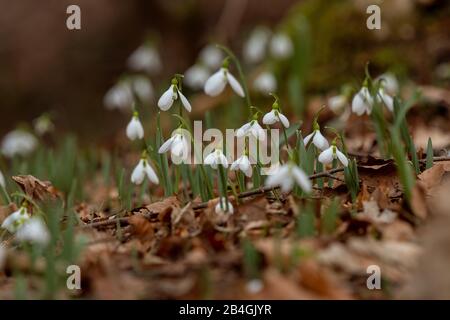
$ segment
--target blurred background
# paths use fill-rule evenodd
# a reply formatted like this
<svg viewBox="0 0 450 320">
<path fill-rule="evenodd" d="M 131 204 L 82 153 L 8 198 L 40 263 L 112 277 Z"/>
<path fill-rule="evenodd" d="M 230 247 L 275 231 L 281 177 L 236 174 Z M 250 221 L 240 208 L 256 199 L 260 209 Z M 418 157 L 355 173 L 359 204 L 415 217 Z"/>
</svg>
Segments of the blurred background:
<svg viewBox="0 0 450 320">
<path fill-rule="evenodd" d="M 371 60 L 371 68 L 376 72 L 393 71 L 401 78 L 403 74 L 419 84 L 439 83 L 448 86 L 448 64 L 450 60 L 450 1 L 440 0 L 392 0 L 388 1 L 338 0 L 295 1 L 291 0 L 127 0 L 46 0 L 42 1 L 28 0 L 11 1 L 0 0 L 0 136 L 24 122 L 29 123 L 45 112 L 50 112 L 58 131 L 75 132 L 83 141 L 94 136 L 100 141 L 105 141 L 127 122 L 121 112 L 105 110 L 103 101 L 106 93 L 127 70 L 127 58 L 147 39 L 151 39 L 160 56 L 162 69 L 151 76 L 156 98 L 166 88 L 173 73 L 183 73 L 196 61 L 199 51 L 209 43 L 222 43 L 230 47 L 240 56 L 246 39 L 256 26 L 264 26 L 274 30 L 299 26 L 308 33 L 298 33 L 299 43 L 307 46 L 307 74 L 294 84 L 292 91 L 301 92 L 301 103 L 306 104 L 311 96 L 338 89 L 346 82 L 361 83 L 366 62 Z M 369 4 L 380 4 L 382 12 L 382 29 L 377 32 L 366 29 L 366 9 Z M 81 7 L 81 30 L 71 31 L 66 28 L 66 7 L 72 3 Z M 156 112 L 156 99 L 149 109 Z M 291 32 L 295 43 L 297 34 Z"/>
</svg>

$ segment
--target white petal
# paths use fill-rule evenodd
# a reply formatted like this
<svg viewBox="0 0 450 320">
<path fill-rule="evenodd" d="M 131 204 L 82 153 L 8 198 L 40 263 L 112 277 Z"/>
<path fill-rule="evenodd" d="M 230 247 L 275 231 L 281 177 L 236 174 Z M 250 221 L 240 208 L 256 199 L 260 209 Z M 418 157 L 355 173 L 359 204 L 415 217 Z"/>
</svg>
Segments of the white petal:
<svg viewBox="0 0 450 320">
<path fill-rule="evenodd" d="M 242 126 L 237 130 L 236 135 L 239 138 L 247 135 L 249 130 L 250 129 L 252 125 L 250 121 L 249 123 L 247 123 Z"/>
<path fill-rule="evenodd" d="M 384 90 L 380 89 L 379 93 L 379 97 L 381 98 L 383 104 L 384 104 L 392 113 L 394 109 L 393 104 L 393 98 L 389 95 L 384 92 Z"/>
<path fill-rule="evenodd" d="M 135 184 L 139 185 L 143 182 L 145 177 L 144 166 L 144 160 L 140 160 L 138 164 L 133 171 L 131 177 L 131 182 Z"/>
<path fill-rule="evenodd" d="M 267 125 L 271 125 L 277 122 L 278 120 L 277 116 L 275 114 L 275 110 L 273 110 L 268 113 L 265 114 L 262 120 L 262 123 Z"/>
<path fill-rule="evenodd" d="M 246 157 L 245 155 L 241 157 L 239 163 L 239 168 L 244 172 L 248 170 L 251 166 L 250 162 L 247 156 Z"/>
<path fill-rule="evenodd" d="M 352 111 L 358 115 L 359 116 L 361 116 L 366 110 L 366 106 L 364 101 L 362 97 L 358 92 L 353 98 L 352 103 Z"/>
<path fill-rule="evenodd" d="M 288 167 L 285 165 L 283 165 L 271 175 L 267 178 L 266 182 L 266 186 L 271 187 L 280 186 L 284 180 L 285 180 L 289 179 L 288 172 Z"/>
<path fill-rule="evenodd" d="M 222 153 L 221 153 L 217 155 L 216 162 L 217 164 L 221 164 L 224 168 L 227 168 L 228 166 L 228 162 L 226 156 Z"/>
<path fill-rule="evenodd" d="M 246 96 L 245 95 L 242 87 L 235 77 L 228 71 L 226 74 L 228 81 L 230 85 L 236 94 L 242 97 Z"/>
<path fill-rule="evenodd" d="M 318 161 L 325 164 L 331 163 L 333 160 L 333 146 L 331 146 L 320 154 L 318 158 Z"/>
<path fill-rule="evenodd" d="M 127 137 L 131 140 L 142 139 L 144 136 L 144 131 L 143 127 L 141 123 L 137 117 L 133 117 L 129 124 L 127 126 L 126 131 Z"/>
<path fill-rule="evenodd" d="M 151 166 L 146 162 L 144 167 L 145 173 L 150 181 L 154 183 L 155 184 L 159 184 L 159 180 L 155 172 Z"/>
<path fill-rule="evenodd" d="M 230 170 L 235 171 L 240 169 L 239 159 L 235 160 L 232 164 L 231 163 Z"/>
<path fill-rule="evenodd" d="M 173 136 L 161 145 L 158 151 L 159 154 L 167 152 L 170 148 L 176 136 Z"/>
<path fill-rule="evenodd" d="M 279 119 L 280 117 L 281 123 L 285 126 L 283 127 L 288 128 L 290 125 L 290 123 L 286 116 L 280 113 L 278 113 Z"/>
<path fill-rule="evenodd" d="M 247 177 L 251 177 L 253 172 L 253 169 L 250 165 L 246 170 L 242 170 Z"/>
<path fill-rule="evenodd" d="M 314 135 L 314 130 L 312 133 L 308 135 L 304 138 L 303 142 L 305 146 L 306 147 L 310 141 L 311 139 Z"/>
<path fill-rule="evenodd" d="M 174 85 L 171 85 L 168 90 L 165 91 L 162 95 L 158 101 L 158 106 L 161 110 L 165 111 L 169 110 L 172 105 L 174 100 L 173 99 L 174 92 L 173 89 Z"/>
<path fill-rule="evenodd" d="M 312 187 L 312 186 L 311 182 L 309 178 L 301 169 L 297 167 L 293 167 L 292 170 L 292 174 L 294 178 L 297 183 L 304 191 L 309 192 L 311 191 Z"/>
<path fill-rule="evenodd" d="M 321 150 L 323 150 L 329 147 L 329 144 L 325 137 L 319 132 L 321 131 L 316 130 L 315 133 L 313 140 L 314 145 Z"/>
<path fill-rule="evenodd" d="M 224 198 L 222 196 L 219 201 L 215 207 L 215 211 L 217 215 L 218 214 L 226 212 L 232 214 L 234 213 L 234 209 L 231 203 Z M 228 204 L 228 211 L 226 208 L 227 202 Z"/>
<path fill-rule="evenodd" d="M 4 176 L 3 175 L 1 171 L 0 172 L 0 186 L 4 188 L 5 188 L 6 185 Z"/>
<path fill-rule="evenodd" d="M 216 169 L 217 167 L 216 160 L 215 162 L 216 157 L 214 152 L 211 153 L 205 157 L 204 162 L 205 165 L 209 165 L 213 168 Z"/>
<path fill-rule="evenodd" d="M 178 90 L 178 94 L 181 100 L 182 104 L 187 111 L 190 112 L 191 112 L 192 108 L 190 103 L 184 95 Z"/>
<path fill-rule="evenodd" d="M 346 167 L 348 166 L 348 160 L 346 156 L 340 151 L 336 149 L 336 153 L 337 157 L 342 164 Z"/>
<path fill-rule="evenodd" d="M 220 70 L 213 74 L 206 82 L 204 88 L 205 93 L 210 96 L 216 96 L 220 94 L 224 89 L 226 85 L 226 80 L 223 69 L 220 69 Z"/>
</svg>

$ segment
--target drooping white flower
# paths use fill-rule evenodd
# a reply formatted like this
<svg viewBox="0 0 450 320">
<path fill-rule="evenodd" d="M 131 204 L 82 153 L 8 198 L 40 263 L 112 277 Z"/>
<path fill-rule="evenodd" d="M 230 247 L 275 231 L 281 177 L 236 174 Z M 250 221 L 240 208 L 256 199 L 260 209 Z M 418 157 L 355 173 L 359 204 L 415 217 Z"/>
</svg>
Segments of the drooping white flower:
<svg viewBox="0 0 450 320">
<path fill-rule="evenodd" d="M 217 169 L 219 165 L 221 165 L 225 168 L 229 167 L 228 166 L 228 161 L 226 157 L 223 153 L 221 149 L 215 149 L 215 150 L 205 157 L 204 162 L 205 165 L 210 165 L 213 169 Z"/>
<path fill-rule="evenodd" d="M 137 139 L 142 139 L 144 136 L 144 129 L 139 119 L 138 114 L 137 112 L 134 112 L 133 116 L 126 129 L 126 134 L 129 139 L 133 141 Z"/>
<path fill-rule="evenodd" d="M 266 94 L 271 92 L 275 92 L 277 89 L 277 81 L 273 73 L 269 72 L 262 72 L 262 73 L 258 75 L 255 79 L 253 83 L 253 88 L 259 92 L 263 94 Z"/>
<path fill-rule="evenodd" d="M 130 109 L 132 105 L 133 101 L 133 94 L 129 84 L 125 81 L 120 81 L 108 90 L 104 97 L 103 102 L 106 108 L 111 110 L 116 109 L 124 111 Z"/>
<path fill-rule="evenodd" d="M 157 153 L 164 153 L 170 150 L 174 163 L 178 164 L 186 161 L 189 155 L 189 142 L 187 138 L 181 133 L 175 133 L 172 137 L 162 144 Z"/>
<path fill-rule="evenodd" d="M 292 41 L 290 37 L 284 33 L 276 33 L 272 38 L 270 44 L 270 49 L 272 56 L 278 59 L 285 59 L 290 57 L 293 53 L 294 49 Z"/>
<path fill-rule="evenodd" d="M 373 99 L 370 93 L 368 88 L 365 86 L 363 86 L 358 93 L 355 94 L 352 101 L 352 111 L 358 115 L 360 116 L 366 113 L 370 115 L 373 105 Z"/>
<path fill-rule="evenodd" d="M 154 90 L 153 86 L 151 82 L 147 77 L 140 75 L 131 76 L 128 80 L 133 91 L 138 98 L 143 102 L 147 102 L 151 101 L 154 97 Z"/>
<path fill-rule="evenodd" d="M 33 120 L 33 128 L 37 135 L 42 136 L 54 130 L 55 126 L 51 119 L 50 115 L 46 113 L 44 113 L 37 118 Z"/>
<path fill-rule="evenodd" d="M 6 186 L 6 184 L 4 176 L 2 172 L 0 170 L 0 187 L 1 187 L 5 188 Z"/>
<path fill-rule="evenodd" d="M 232 204 L 226 198 L 222 197 L 221 197 L 219 201 L 215 207 L 215 212 L 216 214 L 227 213 L 232 214 L 234 213 L 234 209 Z M 228 211 L 227 208 L 227 202 L 228 204 Z"/>
<path fill-rule="evenodd" d="M 388 72 L 381 75 L 374 80 L 379 81 L 381 81 L 381 87 L 384 88 L 387 93 L 391 95 L 395 95 L 397 94 L 399 89 L 399 85 L 397 79 L 394 74 Z"/>
<path fill-rule="evenodd" d="M 329 107 L 333 112 L 337 113 L 343 109 L 347 104 L 347 97 L 344 95 L 334 95 L 336 96 L 329 97 L 327 103 Z"/>
<path fill-rule="evenodd" d="M 38 140 L 30 133 L 23 130 L 17 129 L 10 132 L 3 138 L 1 148 L 3 155 L 10 158 L 16 155 L 20 155 L 25 156 L 29 154 L 35 150 L 38 144 Z"/>
<path fill-rule="evenodd" d="M 318 161 L 324 164 L 328 164 L 332 162 L 334 159 L 338 159 L 345 167 L 348 166 L 348 160 L 346 156 L 333 144 L 332 146 L 320 153 L 319 158 L 318 156 Z"/>
<path fill-rule="evenodd" d="M 35 243 L 42 246 L 46 246 L 50 240 L 50 236 L 49 231 L 46 225 L 41 218 L 33 217 L 28 220 L 17 230 L 16 235 L 16 240 L 23 242 L 30 242 Z"/>
<path fill-rule="evenodd" d="M 234 92 L 241 97 L 245 97 L 244 91 L 241 85 L 233 75 L 229 72 L 228 68 L 222 67 L 222 68 L 209 77 L 205 84 L 204 89 L 205 93 L 210 96 L 216 96 L 220 94 L 224 89 L 227 83 L 229 83 Z"/>
<path fill-rule="evenodd" d="M 144 180 L 146 176 L 151 182 L 155 184 L 159 184 L 159 180 L 155 172 L 146 159 L 145 160 L 144 158 L 140 160 L 138 164 L 133 171 L 131 177 L 131 182 L 137 185 L 141 185 Z"/>
<path fill-rule="evenodd" d="M 313 144 L 320 150 L 324 150 L 329 147 L 329 144 L 326 138 L 321 134 L 320 129 L 320 128 L 317 123 L 315 123 L 313 132 L 308 135 L 304 138 L 303 142 L 305 146 L 312 140 Z"/>
<path fill-rule="evenodd" d="M 265 130 L 261 127 L 256 119 L 254 119 L 247 123 L 242 126 L 237 130 L 236 135 L 239 138 L 247 136 L 253 136 L 259 140 L 263 142 L 266 138 L 266 134 Z"/>
<path fill-rule="evenodd" d="M 215 46 L 213 45 L 207 45 L 207 46 L 203 48 L 199 54 L 199 60 L 205 64 L 207 66 L 212 69 L 215 69 L 221 65 L 223 58 L 223 54 L 221 50 Z"/>
<path fill-rule="evenodd" d="M 191 89 L 198 90 L 204 87 L 205 84 L 210 75 L 210 71 L 204 66 L 200 64 L 196 64 L 192 66 L 185 72 L 184 82 L 187 86 L 191 88 Z"/>
<path fill-rule="evenodd" d="M 30 218 L 30 216 L 26 207 L 22 206 L 20 209 L 14 212 L 7 217 L 3 222 L 1 226 L 1 228 L 5 229 L 12 233 L 16 232 L 21 225 Z"/>
<path fill-rule="evenodd" d="M 286 193 L 292 190 L 295 184 L 299 185 L 305 192 L 310 192 L 312 188 L 311 182 L 309 178 L 302 169 L 297 166 L 293 163 L 289 163 L 281 166 L 271 175 L 266 179 L 266 186 L 271 187 L 275 187 L 280 186 L 282 191 Z"/>
<path fill-rule="evenodd" d="M 384 105 L 392 112 L 394 111 L 393 100 L 393 98 L 388 94 L 387 94 L 383 88 L 379 88 L 379 90 L 376 97 L 376 100 Z"/>
<path fill-rule="evenodd" d="M 252 167 L 249 159 L 247 155 L 244 154 L 233 162 L 231 165 L 230 169 L 234 171 L 240 170 L 241 171 L 248 177 L 251 177 L 252 175 Z"/>
<path fill-rule="evenodd" d="M 288 128 L 290 125 L 289 121 L 286 116 L 285 116 L 277 109 L 273 108 L 270 112 L 265 114 L 262 120 L 263 124 L 270 125 L 275 124 L 273 123 L 281 122 L 285 128 Z"/>
<path fill-rule="evenodd" d="M 156 73 L 160 71 L 162 67 L 161 59 L 155 47 L 151 45 L 144 44 L 136 49 L 130 56 L 127 61 L 128 67 L 136 71 L 144 71 L 150 74 Z"/>
<path fill-rule="evenodd" d="M 254 29 L 251 34 L 249 38 L 245 43 L 243 49 L 243 57 L 247 63 L 257 63 L 261 62 L 264 58 L 266 54 L 267 45 L 270 37 L 270 30 L 264 27 L 259 27 Z"/>
<path fill-rule="evenodd" d="M 171 86 L 164 92 L 158 101 L 158 106 L 161 110 L 166 111 L 170 109 L 173 104 L 173 102 L 179 98 L 180 98 L 182 104 L 185 109 L 190 113 L 192 109 L 191 105 L 187 99 L 178 88 L 178 82 L 175 78 L 174 80 L 173 78 Z"/>
</svg>

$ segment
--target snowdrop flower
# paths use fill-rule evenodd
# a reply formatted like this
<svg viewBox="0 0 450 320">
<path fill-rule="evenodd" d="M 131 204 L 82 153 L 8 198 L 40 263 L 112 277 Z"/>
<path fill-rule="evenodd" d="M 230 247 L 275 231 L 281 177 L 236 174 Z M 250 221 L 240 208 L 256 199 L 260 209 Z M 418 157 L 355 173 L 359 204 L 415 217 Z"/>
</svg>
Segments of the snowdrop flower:
<svg viewBox="0 0 450 320">
<path fill-rule="evenodd" d="M 1 228 L 5 229 L 12 233 L 16 232 L 21 225 L 30 218 L 30 216 L 26 207 L 22 206 L 20 209 L 14 212 L 7 217 L 3 222 L 1 226 Z"/>
<path fill-rule="evenodd" d="M 280 121 L 283 125 L 287 129 L 290 125 L 289 121 L 286 116 L 285 116 L 280 112 L 279 107 L 277 100 L 272 104 L 272 109 L 269 113 L 265 114 L 262 120 L 263 124 L 270 125 L 271 125 Z"/>
<path fill-rule="evenodd" d="M 249 38 L 244 45 L 243 52 L 243 56 L 246 62 L 251 63 L 258 63 L 263 60 L 266 53 L 266 49 L 270 36 L 270 30 L 264 27 L 259 27 L 253 30 Z"/>
<path fill-rule="evenodd" d="M 221 50 L 215 46 L 213 45 L 208 45 L 202 49 L 199 55 L 199 60 L 205 64 L 207 66 L 212 69 L 214 69 L 220 66 L 223 59 L 223 54 Z"/>
<path fill-rule="evenodd" d="M 228 62 L 229 61 L 225 60 L 222 68 L 209 77 L 205 84 L 204 89 L 205 93 L 210 96 L 216 96 L 220 94 L 224 89 L 227 83 L 229 83 L 234 92 L 241 97 L 245 96 L 243 89 L 241 85 L 233 75 L 229 72 L 228 67 Z"/>
<path fill-rule="evenodd" d="M 240 170 L 241 171 L 248 177 L 251 177 L 252 175 L 252 169 L 250 161 L 247 155 L 245 154 L 244 154 L 233 162 L 231 165 L 230 169 L 234 171 Z"/>
<path fill-rule="evenodd" d="M 265 184 L 269 187 L 276 187 L 280 185 L 282 192 L 286 193 L 292 190 L 295 184 L 299 185 L 305 192 L 310 192 L 312 188 L 311 182 L 309 178 L 302 169 L 301 169 L 293 163 L 288 163 L 280 166 L 278 170 L 268 177 Z"/>
<path fill-rule="evenodd" d="M 42 136 L 54 130 L 55 127 L 53 123 L 49 114 L 45 113 L 33 120 L 33 127 L 35 132 L 40 136 Z"/>
<path fill-rule="evenodd" d="M 138 113 L 134 112 L 133 116 L 126 129 L 126 134 L 129 139 L 133 141 L 137 139 L 142 139 L 144 136 L 144 130 L 142 124 L 139 119 Z"/>
<path fill-rule="evenodd" d="M 330 97 L 329 96 L 327 103 L 329 107 L 333 112 L 337 113 L 344 108 L 347 104 L 347 97 L 344 95 L 338 95 Z"/>
<path fill-rule="evenodd" d="M 154 46 L 145 44 L 136 49 L 130 56 L 127 61 L 128 67 L 136 71 L 143 71 L 147 72 L 151 74 L 156 73 L 160 71 L 162 67 L 161 59 L 157 51 Z"/>
<path fill-rule="evenodd" d="M 293 44 L 289 36 L 283 33 L 278 33 L 273 36 L 271 40 L 270 47 L 271 55 L 278 59 L 284 59 L 290 57 L 293 53 L 294 47 L 293 49 Z"/>
<path fill-rule="evenodd" d="M 372 110 L 373 104 L 373 99 L 371 95 L 367 86 L 363 86 L 358 93 L 355 94 L 352 101 L 352 111 L 358 115 L 360 116 L 366 113 L 370 115 Z"/>
<path fill-rule="evenodd" d="M 189 143 L 186 137 L 181 133 L 175 133 L 172 137 L 162 144 L 157 153 L 164 153 L 170 150 L 172 156 L 174 161 L 178 164 L 187 159 L 189 155 Z"/>
<path fill-rule="evenodd" d="M 380 88 L 377 94 L 377 97 L 376 99 L 378 102 L 382 102 L 392 113 L 394 111 L 393 100 L 393 98 L 385 92 L 383 88 Z"/>
<path fill-rule="evenodd" d="M 159 180 L 155 172 L 148 162 L 146 158 L 146 157 L 140 160 L 138 164 L 133 171 L 131 177 L 131 182 L 137 185 L 141 185 L 145 178 L 146 176 L 151 182 L 155 184 L 159 184 Z"/>
<path fill-rule="evenodd" d="M 133 94 L 129 84 L 122 80 L 120 81 L 108 90 L 104 97 L 103 102 L 106 108 L 112 110 L 114 109 L 123 110 L 121 111 L 130 109 L 133 102 Z"/>
<path fill-rule="evenodd" d="M 263 128 L 261 127 L 256 119 L 254 119 L 239 128 L 236 133 L 236 136 L 239 138 L 247 136 L 253 136 L 259 140 L 263 142 L 266 138 L 266 134 Z"/>
<path fill-rule="evenodd" d="M 322 152 L 321 153 L 318 158 L 318 161 L 324 164 L 328 164 L 332 162 L 332 161 L 337 158 L 346 168 L 348 165 L 348 160 L 346 156 L 340 151 L 339 151 L 334 143 L 332 143 L 334 144 L 327 149 Z"/>
<path fill-rule="evenodd" d="M 205 157 L 204 162 L 205 165 L 210 165 L 213 169 L 217 169 L 219 165 L 221 165 L 225 168 L 229 167 L 228 166 L 228 161 L 226 157 L 223 153 L 221 149 L 216 149 L 207 156 Z"/>
<path fill-rule="evenodd" d="M 174 101 L 178 99 L 178 97 L 179 97 L 184 108 L 190 113 L 192 109 L 191 105 L 187 99 L 181 92 L 179 89 L 178 84 L 178 79 L 174 78 L 170 87 L 163 93 L 158 102 L 158 106 L 161 110 L 166 111 L 170 109 L 173 104 Z"/>
<path fill-rule="evenodd" d="M 313 132 L 306 136 L 303 141 L 305 146 L 312 140 L 313 144 L 320 150 L 324 150 L 329 147 L 329 144 L 326 138 L 321 134 L 319 125 L 315 121 L 313 128 L 314 126 L 314 128 Z"/>
<path fill-rule="evenodd" d="M 42 246 L 46 246 L 50 239 L 50 235 L 48 229 L 46 225 L 41 218 L 36 217 L 32 217 L 27 221 L 17 230 L 16 235 L 16 240 L 23 242 L 30 242 L 38 244 Z"/>
<path fill-rule="evenodd" d="M 219 201 L 215 207 L 215 212 L 216 214 L 227 213 L 232 214 L 234 213 L 234 209 L 232 205 L 226 198 L 222 197 L 221 197 Z M 228 204 L 228 211 L 227 208 L 227 202 Z"/>
<path fill-rule="evenodd" d="M 146 77 L 141 75 L 138 75 L 130 77 L 129 82 L 130 80 L 130 85 L 133 91 L 140 100 L 144 102 L 148 102 L 153 99 L 154 95 L 154 91 L 153 86 L 149 79 Z"/>
<path fill-rule="evenodd" d="M 200 64 L 196 64 L 192 66 L 185 72 L 185 74 L 184 83 L 192 89 L 197 90 L 202 89 L 205 84 L 210 74 L 209 70 L 204 66 Z"/>
<path fill-rule="evenodd" d="M 397 94 L 399 89 L 399 85 L 397 80 L 394 74 L 388 72 L 388 73 L 383 74 L 376 78 L 376 81 L 381 81 L 381 87 L 385 89 L 388 94 L 393 95 Z"/>
<path fill-rule="evenodd" d="M 267 94 L 267 93 L 276 91 L 277 89 L 277 81 L 275 77 L 272 73 L 268 72 L 263 72 L 256 77 L 253 83 L 253 88 L 263 94 Z"/>
<path fill-rule="evenodd" d="M 34 151 L 38 144 L 38 140 L 30 133 L 23 130 L 17 129 L 10 132 L 4 137 L 2 141 L 1 150 L 4 156 L 11 158 L 16 155 L 20 155 L 25 156 Z"/>
<path fill-rule="evenodd" d="M 6 184 L 4 176 L 0 170 L 0 187 L 1 187 L 5 188 L 6 186 Z"/>
<path fill-rule="evenodd" d="M 246 284 L 246 291 L 252 294 L 256 294 L 262 291 L 264 287 L 264 283 L 259 279 L 251 279 L 253 280 L 249 280 Z"/>
</svg>

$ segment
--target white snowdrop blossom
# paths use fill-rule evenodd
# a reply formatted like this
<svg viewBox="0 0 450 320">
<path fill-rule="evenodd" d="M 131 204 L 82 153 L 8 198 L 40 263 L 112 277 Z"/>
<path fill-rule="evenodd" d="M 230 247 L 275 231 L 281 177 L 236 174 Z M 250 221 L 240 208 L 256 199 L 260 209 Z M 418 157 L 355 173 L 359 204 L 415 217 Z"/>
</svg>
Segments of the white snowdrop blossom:
<svg viewBox="0 0 450 320">
<path fill-rule="evenodd" d="M 318 161 L 324 164 L 328 164 L 332 162 L 334 159 L 338 159 L 346 168 L 348 165 L 348 159 L 334 144 L 319 154 Z"/>
<path fill-rule="evenodd" d="M 33 121 L 33 128 L 37 135 L 42 136 L 54 130 L 55 126 L 51 119 L 51 118 L 46 112 L 35 119 Z"/>
<path fill-rule="evenodd" d="M 270 30 L 264 27 L 259 27 L 254 29 L 245 43 L 243 49 L 243 57 L 247 63 L 257 63 L 261 62 L 264 58 L 266 54 L 266 50 L 270 36 Z"/>
<path fill-rule="evenodd" d="M 306 136 L 303 141 L 305 146 L 312 140 L 312 142 L 318 149 L 323 150 L 324 150 L 329 147 L 329 144 L 326 138 L 322 135 L 320 131 L 320 127 L 316 124 L 315 123 L 313 132 Z"/>
<path fill-rule="evenodd" d="M 270 112 L 264 115 L 262 120 L 263 124 L 270 125 L 274 124 L 278 122 L 281 122 L 285 128 L 288 128 L 290 125 L 288 118 L 280 112 L 277 108 L 273 108 Z"/>
<path fill-rule="evenodd" d="M 338 95 L 330 97 L 329 96 L 327 103 L 329 107 L 333 112 L 337 113 L 343 109 L 347 104 L 347 97 L 344 95 Z"/>
<path fill-rule="evenodd" d="M 269 72 L 265 71 L 267 72 L 263 72 L 256 77 L 253 83 L 253 88 L 259 92 L 263 94 L 266 94 L 271 92 L 275 92 L 277 89 L 277 81 L 273 73 Z"/>
<path fill-rule="evenodd" d="M 4 176 L 2 172 L 0 170 L 0 187 L 1 187 L 5 188 L 6 186 L 6 184 Z"/>
<path fill-rule="evenodd" d="M 239 138 L 247 136 L 253 136 L 259 140 L 263 142 L 266 138 L 266 134 L 265 130 L 261 127 L 256 119 L 254 119 L 247 123 L 242 126 L 237 130 L 236 135 Z"/>
<path fill-rule="evenodd" d="M 270 51 L 273 57 L 277 58 L 278 59 L 285 59 L 290 57 L 293 53 L 294 49 L 292 41 L 289 36 L 283 33 L 276 33 L 272 38 L 270 44 Z"/>
<path fill-rule="evenodd" d="M 229 167 L 228 166 L 228 161 L 226 157 L 223 153 L 221 149 L 215 149 L 215 150 L 205 157 L 204 162 L 205 165 L 210 165 L 213 169 L 217 169 L 219 165 L 221 165 L 225 168 Z"/>
<path fill-rule="evenodd" d="M 227 83 L 229 83 L 234 92 L 241 97 L 245 97 L 244 91 L 241 85 L 233 75 L 229 71 L 227 67 L 222 67 L 222 68 L 210 76 L 206 82 L 204 87 L 204 91 L 207 95 L 212 96 L 216 96 L 220 94 L 224 90 Z"/>
<path fill-rule="evenodd" d="M 215 207 L 215 212 L 216 214 L 227 213 L 232 214 L 234 213 L 234 209 L 232 204 L 225 198 L 223 197 L 221 197 L 219 201 Z M 228 211 L 227 208 L 227 202 L 228 204 Z"/>
<path fill-rule="evenodd" d="M 199 54 L 199 60 L 205 64 L 207 66 L 212 69 L 216 69 L 217 68 L 221 65 L 223 58 L 223 54 L 221 50 L 215 46 L 213 45 L 208 45 L 202 49 Z"/>
<path fill-rule="evenodd" d="M 16 239 L 20 242 L 29 242 L 37 244 L 42 246 L 46 246 L 50 240 L 50 236 L 49 231 L 46 225 L 41 218 L 33 217 L 28 220 L 17 230 L 16 235 Z"/>
<path fill-rule="evenodd" d="M 246 284 L 246 290 L 251 294 L 256 294 L 260 292 L 264 288 L 264 284 L 262 280 L 258 279 L 251 279 L 253 280 L 249 280 Z"/>
<path fill-rule="evenodd" d="M 148 102 L 153 99 L 154 95 L 154 90 L 153 86 L 151 82 L 147 77 L 141 75 L 137 75 L 129 78 L 130 85 L 133 91 L 140 100 L 144 102 Z"/>
<path fill-rule="evenodd" d="M 159 180 L 155 172 L 146 159 L 145 160 L 144 158 L 140 160 L 138 164 L 134 169 L 131 176 L 131 182 L 137 185 L 141 185 L 144 180 L 146 176 L 151 182 L 155 184 L 159 184 Z"/>
<path fill-rule="evenodd" d="M 127 61 L 128 67 L 136 71 L 144 71 L 150 74 L 156 73 L 160 71 L 162 67 L 161 59 L 155 47 L 151 45 L 142 45 L 135 50 L 129 57 Z"/>
<path fill-rule="evenodd" d="M 380 88 L 377 94 L 376 99 L 378 102 L 382 103 L 392 112 L 394 111 L 393 100 L 393 98 L 388 94 L 387 94 L 383 88 Z"/>
<path fill-rule="evenodd" d="M 106 108 L 111 110 L 116 109 L 124 111 L 130 109 L 133 102 L 133 94 L 131 89 L 128 83 L 122 80 L 120 81 L 108 90 L 104 97 L 103 102 Z"/>
<path fill-rule="evenodd" d="M 170 150 L 172 157 L 172 159 L 176 165 L 187 160 L 189 155 L 189 142 L 187 138 L 183 134 L 179 133 L 175 133 L 172 137 L 162 144 L 157 153 L 164 153 Z"/>
<path fill-rule="evenodd" d="M 184 82 L 186 85 L 192 89 L 197 90 L 202 89 L 210 75 L 210 72 L 207 67 L 204 66 L 200 64 L 196 64 L 192 66 L 185 72 Z"/>
<path fill-rule="evenodd" d="M 381 75 L 374 80 L 379 81 L 381 81 L 381 87 L 384 88 L 387 93 L 391 95 L 395 95 L 398 93 L 399 89 L 399 85 L 397 80 L 394 74 L 388 72 Z"/>
<path fill-rule="evenodd" d="M 133 116 L 126 129 L 126 134 L 129 139 L 133 141 L 139 139 L 143 139 L 144 135 L 144 129 L 140 120 L 139 121 L 138 113 L 134 112 Z"/>
<path fill-rule="evenodd" d="M 243 172 L 247 177 L 251 177 L 252 175 L 252 167 L 249 159 L 247 155 L 244 154 L 233 162 L 230 167 L 231 170 L 235 171 L 239 170 Z"/>
<path fill-rule="evenodd" d="M 158 102 L 158 106 L 161 110 L 166 111 L 170 109 L 173 104 L 173 102 L 179 98 L 180 98 L 182 104 L 185 109 L 189 112 L 191 112 L 192 108 L 190 103 L 187 99 L 178 88 L 178 82 L 175 78 L 174 80 L 173 78 L 171 86 L 163 93 Z"/>
<path fill-rule="evenodd" d="M 16 232 L 21 225 L 30 218 L 30 216 L 26 207 L 22 206 L 20 209 L 14 212 L 7 217 L 3 222 L 1 226 L 1 228 L 5 229 L 12 233 Z"/>
<path fill-rule="evenodd" d="M 360 116 L 366 113 L 370 115 L 372 110 L 373 104 L 373 99 L 370 93 L 368 88 L 365 86 L 363 86 L 358 93 L 355 94 L 352 101 L 352 111 L 358 115 Z"/>
<path fill-rule="evenodd" d="M 35 150 L 38 144 L 38 141 L 35 136 L 28 132 L 20 129 L 16 129 L 6 134 L 2 141 L 1 150 L 2 154 L 7 157 L 11 158 L 17 155 L 25 156 L 29 154 Z"/>
<path fill-rule="evenodd" d="M 286 193 L 291 191 L 296 183 L 298 185 L 306 192 L 310 192 L 312 190 L 312 186 L 311 182 L 309 178 L 302 169 L 297 166 L 293 163 L 289 163 L 281 166 L 271 175 L 267 178 L 265 183 L 267 187 L 276 187 L 280 185 L 282 192 Z"/>
</svg>

